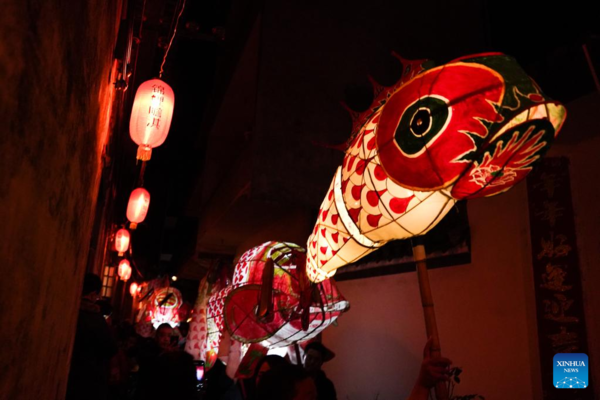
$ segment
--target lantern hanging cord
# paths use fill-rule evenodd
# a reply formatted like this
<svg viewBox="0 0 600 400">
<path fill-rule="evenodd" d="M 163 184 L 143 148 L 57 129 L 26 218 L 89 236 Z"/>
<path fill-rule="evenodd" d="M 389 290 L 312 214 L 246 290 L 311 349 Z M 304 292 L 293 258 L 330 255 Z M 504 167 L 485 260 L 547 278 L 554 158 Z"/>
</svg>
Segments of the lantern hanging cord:
<svg viewBox="0 0 600 400">
<path fill-rule="evenodd" d="M 162 77 L 164 70 L 164 65 L 166 61 L 169 51 L 171 47 L 176 34 L 179 21 L 180 18 L 185 8 L 186 2 L 186 0 L 183 0 L 183 3 L 177 18 L 172 35 L 166 50 L 162 61 L 159 74 L 159 78 L 163 78 Z"/>
</svg>

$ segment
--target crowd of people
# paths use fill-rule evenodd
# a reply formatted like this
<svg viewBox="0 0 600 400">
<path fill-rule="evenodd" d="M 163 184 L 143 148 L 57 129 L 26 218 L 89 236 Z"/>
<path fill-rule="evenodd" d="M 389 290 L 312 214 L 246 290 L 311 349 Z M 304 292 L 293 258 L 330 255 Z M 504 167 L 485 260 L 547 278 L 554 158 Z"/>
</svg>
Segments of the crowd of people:
<svg viewBox="0 0 600 400">
<path fill-rule="evenodd" d="M 198 363 L 194 361 L 192 356 L 183 350 L 188 329 L 184 322 L 177 329 L 166 323 L 157 327 L 152 338 L 138 336 L 133 326 L 127 323 L 110 324 L 110 305 L 100 300 L 101 280 L 97 275 L 87 274 L 84 282 L 67 390 L 66 400 L 295 400 L 337 400 L 335 386 L 322 369 L 322 365 L 334 358 L 335 354 L 320 342 L 314 341 L 304 347 L 304 365 L 293 364 L 286 358 L 275 355 L 267 355 L 258 362 L 250 378 L 234 380 L 227 375 L 225 365 L 218 359 L 209 371 L 204 375 L 197 373 Z M 425 347 L 423 360 L 418 378 L 408 400 L 427 400 L 432 387 L 439 382 L 447 380 L 450 360 L 430 355 L 431 339 Z"/>
</svg>

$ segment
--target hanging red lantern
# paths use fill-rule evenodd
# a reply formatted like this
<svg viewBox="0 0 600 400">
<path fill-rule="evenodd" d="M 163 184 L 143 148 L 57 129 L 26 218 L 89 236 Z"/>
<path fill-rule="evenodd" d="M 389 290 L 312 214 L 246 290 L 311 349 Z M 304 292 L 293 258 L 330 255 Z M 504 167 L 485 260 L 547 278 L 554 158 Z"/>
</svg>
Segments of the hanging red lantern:
<svg viewBox="0 0 600 400">
<path fill-rule="evenodd" d="M 115 249 L 118 253 L 119 256 L 123 256 L 124 253 L 128 250 L 130 242 L 130 234 L 128 230 L 124 228 L 117 230 L 115 237 L 115 242 L 114 240 Z"/>
<path fill-rule="evenodd" d="M 132 282 L 130 286 L 129 291 L 132 297 L 135 297 L 137 294 L 139 286 L 138 285 L 136 282 Z"/>
<path fill-rule="evenodd" d="M 126 213 L 127 219 L 131 222 L 130 229 L 136 229 L 138 223 L 143 222 L 146 217 L 148 211 L 150 200 L 150 195 L 148 191 L 143 188 L 138 188 L 133 190 L 130 196 Z"/>
<path fill-rule="evenodd" d="M 152 79 L 141 84 L 136 93 L 133 105 L 130 122 L 130 135 L 133 141 L 139 146 L 137 154 L 137 159 L 144 161 L 150 160 L 152 149 L 159 146 L 166 140 L 173 115 L 175 97 L 172 88 L 160 79 Z"/>
<path fill-rule="evenodd" d="M 127 259 L 123 259 L 119 264 L 118 269 L 118 274 L 121 280 L 122 280 L 126 282 L 131 276 L 131 272 L 132 272 L 131 268 L 130 263 Z"/>
</svg>

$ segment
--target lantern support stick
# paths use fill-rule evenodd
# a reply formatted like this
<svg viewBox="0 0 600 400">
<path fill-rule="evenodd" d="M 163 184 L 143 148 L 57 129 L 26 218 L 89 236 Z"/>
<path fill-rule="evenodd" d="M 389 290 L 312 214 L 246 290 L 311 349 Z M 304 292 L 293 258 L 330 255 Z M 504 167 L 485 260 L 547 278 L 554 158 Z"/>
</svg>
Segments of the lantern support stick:
<svg viewBox="0 0 600 400">
<path fill-rule="evenodd" d="M 274 267 L 274 262 L 270 257 L 266 262 L 262 274 L 262 285 L 260 295 L 260 301 L 259 306 L 257 311 L 257 315 L 260 320 L 267 321 L 273 316 L 273 310 L 272 297 L 273 289 Z"/>
<path fill-rule="evenodd" d="M 441 349 L 437 327 L 432 293 L 429 281 L 426 260 L 426 255 L 425 248 L 422 237 L 415 237 L 412 241 L 413 256 L 417 267 L 417 273 L 423 310 L 425 321 L 427 337 L 432 337 L 432 344 L 430 349 L 431 357 L 441 357 Z M 445 382 L 440 382 L 435 386 L 436 400 L 448 400 L 448 389 Z"/>
<path fill-rule="evenodd" d="M 296 343 L 295 341 L 294 346 L 296 357 L 296 361 L 297 359 L 296 365 L 303 367 L 303 364 L 301 358 L 300 350 L 299 346 L 297 342 Z"/>
</svg>

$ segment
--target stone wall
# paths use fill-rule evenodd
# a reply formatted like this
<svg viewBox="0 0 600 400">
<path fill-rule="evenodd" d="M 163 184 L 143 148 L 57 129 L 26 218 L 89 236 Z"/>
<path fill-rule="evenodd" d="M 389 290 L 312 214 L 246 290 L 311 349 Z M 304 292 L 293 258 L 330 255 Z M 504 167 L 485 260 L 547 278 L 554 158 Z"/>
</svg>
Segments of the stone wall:
<svg viewBox="0 0 600 400">
<path fill-rule="evenodd" d="M 0 96 L 0 266 L 0 399 L 64 399 L 71 350 L 83 276 L 85 270 L 102 162 L 102 151 L 109 133 L 111 103 L 113 94 L 113 52 L 121 9 L 120 0 L 73 2 L 54 0 L 7 0 L 3 5 L 0 17 L 0 81 L 2 85 Z"/>
</svg>

